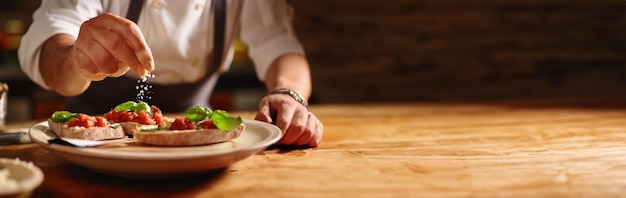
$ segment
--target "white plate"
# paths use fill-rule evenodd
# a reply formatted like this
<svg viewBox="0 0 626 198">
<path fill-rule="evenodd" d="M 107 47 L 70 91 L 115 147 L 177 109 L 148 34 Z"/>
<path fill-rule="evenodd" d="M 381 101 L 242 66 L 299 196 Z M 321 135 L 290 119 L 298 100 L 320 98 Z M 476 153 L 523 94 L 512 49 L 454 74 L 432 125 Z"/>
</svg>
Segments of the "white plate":
<svg viewBox="0 0 626 198">
<path fill-rule="evenodd" d="M 142 144 L 131 138 L 108 140 L 105 146 L 86 148 L 79 148 L 54 144 L 48 144 L 48 140 L 54 137 L 46 122 L 38 123 L 30 129 L 29 136 L 36 143 L 42 146 L 50 152 L 55 154 L 68 161 L 99 172 L 120 176 L 149 178 L 186 176 L 200 173 L 213 171 L 217 169 L 223 168 L 248 157 L 266 148 L 279 140 L 282 136 L 280 129 L 271 124 L 254 120 L 243 119 L 246 128 L 239 137 L 231 141 L 209 145 L 182 147 L 161 147 Z"/>
</svg>

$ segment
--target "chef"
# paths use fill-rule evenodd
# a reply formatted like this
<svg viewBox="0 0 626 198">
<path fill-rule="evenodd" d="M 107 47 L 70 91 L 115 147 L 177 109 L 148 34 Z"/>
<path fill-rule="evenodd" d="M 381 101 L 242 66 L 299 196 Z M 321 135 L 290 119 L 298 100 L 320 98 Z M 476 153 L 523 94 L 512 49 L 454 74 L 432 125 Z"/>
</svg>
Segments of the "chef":
<svg viewBox="0 0 626 198">
<path fill-rule="evenodd" d="M 311 94 L 310 68 L 304 56 L 303 48 L 296 37 L 291 24 L 292 8 L 283 0 L 246 1 L 242 0 L 47 0 L 34 12 L 32 24 L 23 38 L 18 53 L 22 70 L 39 86 L 68 97 L 66 109 L 73 112 L 100 114 L 125 101 L 136 100 L 138 79 L 148 77 L 150 97 L 149 103 L 159 107 L 165 112 L 181 112 L 194 105 L 209 106 L 208 100 L 220 74 L 227 71 L 233 57 L 233 41 L 238 35 L 248 45 L 250 58 L 254 61 L 257 77 L 267 86 L 268 94 L 261 99 L 255 119 L 276 124 L 283 132 L 283 137 L 277 144 L 300 146 L 305 145 L 317 147 L 322 137 L 323 125 L 307 108 L 307 100 Z"/>
</svg>

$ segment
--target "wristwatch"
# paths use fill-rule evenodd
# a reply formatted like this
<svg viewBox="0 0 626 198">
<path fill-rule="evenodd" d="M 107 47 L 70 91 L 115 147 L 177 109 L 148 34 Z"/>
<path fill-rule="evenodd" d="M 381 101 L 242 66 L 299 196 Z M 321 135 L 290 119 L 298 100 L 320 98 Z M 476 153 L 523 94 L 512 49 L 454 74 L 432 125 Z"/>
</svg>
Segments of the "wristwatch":
<svg viewBox="0 0 626 198">
<path fill-rule="evenodd" d="M 270 95 L 273 94 L 285 94 L 290 96 L 295 100 L 304 106 L 308 108 L 308 104 L 306 100 L 301 95 L 294 91 L 290 89 L 286 88 L 280 88 L 274 90 L 269 93 Z"/>
</svg>

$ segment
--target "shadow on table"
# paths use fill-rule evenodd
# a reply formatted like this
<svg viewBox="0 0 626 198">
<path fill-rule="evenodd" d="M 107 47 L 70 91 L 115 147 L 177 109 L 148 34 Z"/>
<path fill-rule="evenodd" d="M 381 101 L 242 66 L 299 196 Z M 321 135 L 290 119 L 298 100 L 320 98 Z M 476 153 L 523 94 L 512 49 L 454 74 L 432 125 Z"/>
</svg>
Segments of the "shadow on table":
<svg viewBox="0 0 626 198">
<path fill-rule="evenodd" d="M 63 178 L 58 181 L 45 181 L 39 188 L 33 192 L 32 197 L 132 197 L 188 197 L 211 188 L 215 182 L 221 178 L 228 172 L 228 168 L 224 168 L 213 171 L 190 176 L 167 178 L 150 179 L 136 178 L 130 178 L 99 173 L 83 167 L 68 163 L 54 169 L 48 169 L 49 171 L 44 174 L 50 178 L 60 178 L 51 176 L 55 174 L 64 175 L 70 175 L 70 177 Z M 88 192 L 91 194 L 84 194 Z"/>
</svg>

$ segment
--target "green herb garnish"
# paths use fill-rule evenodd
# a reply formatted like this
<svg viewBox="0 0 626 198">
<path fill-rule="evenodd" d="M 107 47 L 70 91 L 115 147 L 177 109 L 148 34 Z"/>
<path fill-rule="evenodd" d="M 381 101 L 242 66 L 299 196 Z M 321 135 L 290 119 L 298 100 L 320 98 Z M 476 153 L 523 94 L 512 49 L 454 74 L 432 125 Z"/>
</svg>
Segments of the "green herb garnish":
<svg viewBox="0 0 626 198">
<path fill-rule="evenodd" d="M 143 110 L 147 112 L 148 114 L 152 115 L 152 111 L 150 105 L 147 103 L 142 101 L 142 102 L 127 101 L 115 107 L 114 109 L 119 112 L 133 111 L 137 113 L 138 113 Z"/>
<path fill-rule="evenodd" d="M 118 129 L 116 128 L 120 127 L 122 126 L 118 123 L 112 123 L 114 124 L 110 124 L 109 127 L 114 129 Z"/>
<path fill-rule="evenodd" d="M 127 101 L 115 107 L 114 109 L 119 112 L 131 111 L 134 110 L 137 105 L 137 103 L 133 101 Z"/>
<path fill-rule="evenodd" d="M 212 112 L 212 110 L 206 107 L 197 106 L 193 106 L 185 111 L 184 114 L 185 117 L 193 122 L 199 122 L 211 116 Z"/>
<path fill-rule="evenodd" d="M 147 112 L 150 115 L 152 115 L 152 111 L 149 104 L 145 102 L 141 102 L 137 103 L 134 109 L 136 113 L 138 113 L 143 110 Z"/>
<path fill-rule="evenodd" d="M 57 111 L 55 112 L 54 112 L 51 118 L 52 121 L 55 122 L 65 122 L 69 121 L 73 118 L 77 116 L 77 114 L 76 113 L 72 113 L 68 111 Z"/>
<path fill-rule="evenodd" d="M 208 118 L 216 125 L 218 129 L 226 131 L 230 131 L 236 129 L 242 122 L 242 117 L 234 117 L 229 114 L 225 111 L 221 110 L 217 110 L 213 111 L 210 108 L 198 106 L 193 106 L 185 111 L 184 114 L 185 118 L 193 122 L 199 122 L 204 120 Z"/>
<path fill-rule="evenodd" d="M 221 110 L 216 110 L 211 114 L 210 118 L 217 127 L 217 128 L 221 130 L 230 131 L 235 129 L 242 123 L 242 119 L 240 116 L 236 117 L 234 117 L 229 114 L 225 111 Z"/>
</svg>

